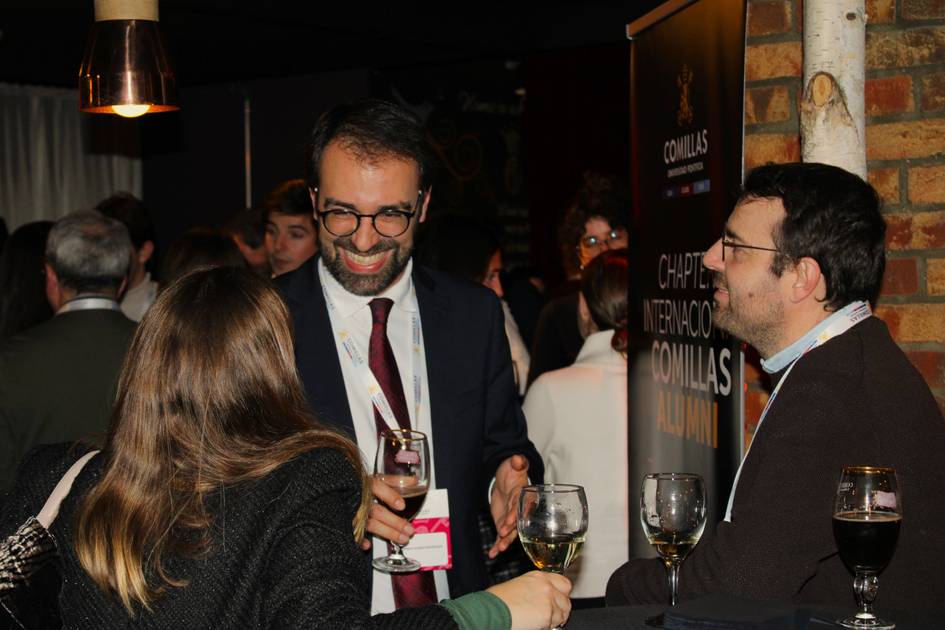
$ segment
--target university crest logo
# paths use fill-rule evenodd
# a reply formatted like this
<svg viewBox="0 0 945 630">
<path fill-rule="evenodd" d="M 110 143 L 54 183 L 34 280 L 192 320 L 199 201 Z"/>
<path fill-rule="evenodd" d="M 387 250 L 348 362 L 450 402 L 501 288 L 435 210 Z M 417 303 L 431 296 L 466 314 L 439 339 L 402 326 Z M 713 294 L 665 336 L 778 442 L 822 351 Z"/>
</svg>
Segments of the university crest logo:
<svg viewBox="0 0 945 630">
<path fill-rule="evenodd" d="M 692 72 L 688 65 L 684 64 L 677 78 L 677 85 L 679 89 L 680 100 L 677 112 L 677 124 L 681 127 L 692 123 L 694 116 L 694 111 L 689 101 L 690 89 L 694 77 Z"/>
</svg>

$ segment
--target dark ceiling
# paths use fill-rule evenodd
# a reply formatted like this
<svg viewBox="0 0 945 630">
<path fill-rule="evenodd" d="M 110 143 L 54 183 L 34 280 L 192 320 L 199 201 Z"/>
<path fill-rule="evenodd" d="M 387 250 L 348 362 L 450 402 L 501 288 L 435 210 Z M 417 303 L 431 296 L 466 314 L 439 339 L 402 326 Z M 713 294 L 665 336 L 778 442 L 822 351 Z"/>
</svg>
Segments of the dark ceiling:
<svg viewBox="0 0 945 630">
<path fill-rule="evenodd" d="M 298 4 L 220 0 L 164 0 L 160 2 L 160 25 L 182 86 L 304 74 L 351 68 L 384 68 L 422 64 L 437 64 L 487 58 L 519 57 L 540 52 L 625 41 L 625 25 L 657 4 L 661 0 L 631 0 L 624 2 L 551 0 L 540 3 L 505 2 L 427 3 L 306 2 Z M 28 0 L 18 3 L 0 2 L 0 82 L 73 86 L 93 15 L 93 0 L 54 1 Z"/>
</svg>

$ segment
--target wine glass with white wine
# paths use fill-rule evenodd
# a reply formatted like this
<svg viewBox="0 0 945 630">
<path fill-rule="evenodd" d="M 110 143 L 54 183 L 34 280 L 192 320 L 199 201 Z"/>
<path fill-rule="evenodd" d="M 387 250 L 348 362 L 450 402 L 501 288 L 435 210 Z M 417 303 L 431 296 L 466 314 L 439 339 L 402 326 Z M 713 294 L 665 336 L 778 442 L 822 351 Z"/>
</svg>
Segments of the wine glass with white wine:
<svg viewBox="0 0 945 630">
<path fill-rule="evenodd" d="M 641 521 L 648 540 L 656 548 L 667 570 L 670 596 L 670 606 L 675 606 L 677 599 L 678 573 L 683 561 L 700 539 L 705 527 L 707 515 L 707 498 L 704 480 L 700 475 L 687 473 L 651 473 L 644 477 L 641 496 Z M 662 615 L 647 620 L 648 625 L 662 626 Z"/>
<path fill-rule="evenodd" d="M 586 496 L 583 486 L 568 484 L 545 484 L 524 486 L 519 497 L 519 508 L 517 524 L 519 538 L 527 554 L 535 566 L 542 571 L 562 574 L 579 555 L 584 544 L 588 525 L 588 509 Z"/>
</svg>

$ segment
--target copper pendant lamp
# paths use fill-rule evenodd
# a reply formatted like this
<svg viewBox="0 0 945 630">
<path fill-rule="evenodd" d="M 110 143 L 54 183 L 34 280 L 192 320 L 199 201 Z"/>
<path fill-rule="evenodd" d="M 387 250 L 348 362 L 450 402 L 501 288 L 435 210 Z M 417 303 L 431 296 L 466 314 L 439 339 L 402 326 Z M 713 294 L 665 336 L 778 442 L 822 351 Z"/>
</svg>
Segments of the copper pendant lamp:
<svg viewBox="0 0 945 630">
<path fill-rule="evenodd" d="M 178 110 L 176 76 L 168 60 L 158 26 L 158 0 L 95 0 L 95 22 L 90 33 L 79 72 L 79 109 L 84 112 L 114 114 L 129 117 L 135 117 L 147 113 Z"/>
</svg>

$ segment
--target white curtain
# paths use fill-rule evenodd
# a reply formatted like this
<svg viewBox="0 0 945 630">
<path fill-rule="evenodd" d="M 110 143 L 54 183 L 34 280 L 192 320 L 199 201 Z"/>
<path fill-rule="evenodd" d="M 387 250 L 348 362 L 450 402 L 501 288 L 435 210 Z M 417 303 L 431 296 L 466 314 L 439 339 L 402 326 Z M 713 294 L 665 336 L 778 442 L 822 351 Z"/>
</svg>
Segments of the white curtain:
<svg viewBox="0 0 945 630">
<path fill-rule="evenodd" d="M 126 191 L 142 197 L 142 171 L 140 155 L 137 149 L 138 137 L 134 121 L 94 120 L 114 117 L 79 113 L 76 89 L 0 84 L 0 213 L 11 231 L 23 223 L 45 219 L 55 220 L 74 210 L 92 207 L 116 191 Z"/>
</svg>

